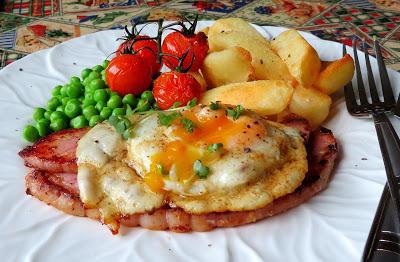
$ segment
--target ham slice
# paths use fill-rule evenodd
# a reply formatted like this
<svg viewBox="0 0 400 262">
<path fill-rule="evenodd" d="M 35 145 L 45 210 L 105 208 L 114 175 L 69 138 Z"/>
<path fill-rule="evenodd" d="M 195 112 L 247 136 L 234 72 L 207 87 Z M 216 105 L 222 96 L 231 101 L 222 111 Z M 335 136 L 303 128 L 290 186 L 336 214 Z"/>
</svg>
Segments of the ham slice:
<svg viewBox="0 0 400 262">
<path fill-rule="evenodd" d="M 81 137 L 88 132 L 89 128 L 85 128 L 81 129 L 69 129 L 56 132 L 44 137 L 39 140 L 31 146 L 27 146 L 23 150 L 19 152 L 19 156 L 25 160 L 25 166 L 39 170 L 55 173 L 59 172 L 60 173 L 64 172 L 69 173 L 76 173 L 77 169 L 76 158 L 75 154 L 78 142 Z"/>
<path fill-rule="evenodd" d="M 307 122 L 297 118 L 286 122 L 287 125 L 297 127 L 306 138 L 310 137 L 308 144 L 309 166 L 309 171 L 302 185 L 293 193 L 277 199 L 272 203 L 262 208 L 249 211 L 210 213 L 198 215 L 190 214 L 180 209 L 165 207 L 156 210 L 151 213 L 137 214 L 121 217 L 120 223 L 129 227 L 139 226 L 154 230 L 169 230 L 177 232 L 200 231 L 208 231 L 218 227 L 233 227 L 254 222 L 283 212 L 297 206 L 306 201 L 322 190 L 326 188 L 329 182 L 338 150 L 336 140 L 331 131 L 325 128 L 321 128 L 311 133 Z M 66 213 L 77 216 L 86 216 L 98 220 L 100 216 L 98 210 L 85 208 L 79 197 L 79 190 L 77 186 L 76 173 L 56 173 L 60 172 L 76 172 L 75 153 L 77 141 L 87 132 L 86 128 L 81 130 L 67 130 L 52 134 L 50 138 L 42 139 L 34 145 L 23 150 L 19 154 L 26 160 L 28 166 L 36 168 L 26 176 L 26 192 L 44 202 Z M 69 160 L 67 168 L 62 160 Z"/>
</svg>

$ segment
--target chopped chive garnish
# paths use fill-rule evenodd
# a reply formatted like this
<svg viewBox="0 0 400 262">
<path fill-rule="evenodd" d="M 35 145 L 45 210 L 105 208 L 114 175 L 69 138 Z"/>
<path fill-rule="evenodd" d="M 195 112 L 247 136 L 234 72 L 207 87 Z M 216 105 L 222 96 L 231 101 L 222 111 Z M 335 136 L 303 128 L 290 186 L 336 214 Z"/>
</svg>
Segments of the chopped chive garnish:
<svg viewBox="0 0 400 262">
<path fill-rule="evenodd" d="M 189 119 L 185 118 L 182 118 L 181 121 L 180 121 L 184 128 L 190 133 L 192 133 L 194 128 L 195 127 L 193 122 Z"/>
<path fill-rule="evenodd" d="M 204 166 L 200 160 L 196 160 L 194 163 L 193 168 L 193 170 L 198 177 L 201 178 L 206 178 L 209 174 L 210 171 L 208 167 Z"/>
<path fill-rule="evenodd" d="M 223 144 L 221 143 L 217 143 L 209 145 L 207 149 L 208 149 L 209 152 L 215 152 L 219 150 L 219 149 L 223 147 Z"/>
<path fill-rule="evenodd" d="M 215 101 L 217 102 L 211 102 L 209 106 L 210 108 L 210 109 L 214 110 L 218 110 L 220 108 L 219 101 Z"/>
<path fill-rule="evenodd" d="M 132 124 L 129 120 L 129 119 L 123 116 L 117 116 L 111 115 L 108 121 L 116 130 L 120 135 L 122 135 L 125 140 L 126 140 L 132 136 Z"/>
<path fill-rule="evenodd" d="M 233 120 L 237 120 L 242 112 L 243 112 L 244 109 L 243 108 L 241 105 L 238 105 L 234 108 L 228 108 L 226 109 L 227 115 L 233 118 Z"/>
<path fill-rule="evenodd" d="M 164 169 L 163 165 L 159 163 L 158 164 L 157 162 L 156 167 L 158 174 L 164 175 L 165 170 Z"/>
<path fill-rule="evenodd" d="M 176 112 L 169 114 L 167 114 L 159 112 L 158 114 L 159 118 L 160 124 L 166 126 L 170 126 L 174 120 L 178 118 L 180 115 L 181 114 Z"/>
<path fill-rule="evenodd" d="M 194 98 L 188 102 L 186 107 L 188 108 L 192 108 L 192 107 L 196 106 L 197 102 L 197 98 Z"/>
<path fill-rule="evenodd" d="M 172 109 L 177 108 L 181 106 L 181 102 L 177 101 L 179 102 L 174 102 L 172 106 L 169 108 Z"/>
</svg>

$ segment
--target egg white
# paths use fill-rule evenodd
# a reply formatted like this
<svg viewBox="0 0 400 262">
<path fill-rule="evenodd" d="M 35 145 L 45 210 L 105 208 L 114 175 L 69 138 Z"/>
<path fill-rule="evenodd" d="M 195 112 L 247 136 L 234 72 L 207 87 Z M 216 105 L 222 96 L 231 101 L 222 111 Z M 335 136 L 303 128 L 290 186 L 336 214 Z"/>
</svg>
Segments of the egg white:
<svg viewBox="0 0 400 262">
<path fill-rule="evenodd" d="M 168 143 L 181 139 L 174 132 L 174 125 L 168 126 L 160 125 L 159 117 L 156 112 L 136 121 L 133 136 L 126 141 L 108 123 L 102 123 L 95 126 L 79 141 L 77 153 L 78 163 L 78 184 L 82 201 L 90 208 L 99 208 L 105 223 L 113 225 L 120 216 L 151 211 L 165 205 L 181 208 L 187 212 L 199 214 L 213 212 L 251 210 L 265 206 L 277 198 L 292 192 L 300 185 L 307 171 L 306 151 L 301 137 L 297 130 L 266 120 L 251 112 L 245 112 L 236 121 L 248 127 L 245 131 L 232 135 L 223 146 L 224 151 L 217 160 L 208 165 L 210 172 L 207 178 L 200 179 L 194 174 L 184 181 L 180 181 L 170 175 L 163 177 L 164 189 L 161 193 L 152 191 L 142 178 L 149 172 L 152 161 L 152 156 L 163 151 Z M 218 117 L 222 110 L 214 111 L 204 106 L 197 106 L 191 109 L 200 118 Z M 196 145 L 198 152 L 207 151 L 207 145 L 199 141 Z"/>
</svg>

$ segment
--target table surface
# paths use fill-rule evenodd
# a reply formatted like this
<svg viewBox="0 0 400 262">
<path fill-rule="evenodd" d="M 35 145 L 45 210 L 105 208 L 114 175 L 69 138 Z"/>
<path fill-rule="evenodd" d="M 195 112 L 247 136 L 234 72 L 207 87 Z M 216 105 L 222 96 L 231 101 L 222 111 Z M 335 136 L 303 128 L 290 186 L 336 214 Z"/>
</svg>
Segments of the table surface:
<svg viewBox="0 0 400 262">
<path fill-rule="evenodd" d="M 240 17 L 259 25 L 269 25 L 289 27 L 310 32 L 323 39 L 336 41 L 350 44 L 354 35 L 371 43 L 374 36 L 378 37 L 383 49 L 386 65 L 400 72 L 400 0 L 315 0 L 307 1 L 285 0 L 240 0 L 236 1 L 228 0 L 207 1 L 185 0 L 160 1 L 144 0 L 5 0 L 3 8 L 4 12 L 0 12 L 0 68 L 28 54 L 42 49 L 51 47 L 69 39 L 100 30 L 121 28 L 136 21 L 163 18 L 174 20 L 181 15 L 192 17 L 198 12 L 201 19 L 206 20 L 217 19 L 225 17 Z"/>
</svg>

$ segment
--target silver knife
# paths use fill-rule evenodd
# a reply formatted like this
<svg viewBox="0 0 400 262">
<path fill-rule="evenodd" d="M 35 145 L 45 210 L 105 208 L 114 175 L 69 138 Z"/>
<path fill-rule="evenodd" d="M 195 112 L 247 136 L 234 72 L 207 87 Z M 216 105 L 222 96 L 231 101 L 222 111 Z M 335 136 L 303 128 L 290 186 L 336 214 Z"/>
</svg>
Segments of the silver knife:
<svg viewBox="0 0 400 262">
<path fill-rule="evenodd" d="M 400 225 L 396 217 L 396 213 L 394 209 L 393 202 L 388 188 L 388 184 L 386 183 L 373 221 L 365 247 L 361 261 L 381 262 L 400 261 Z M 400 117 L 400 93 L 396 107 L 391 111 L 395 116 Z"/>
</svg>

